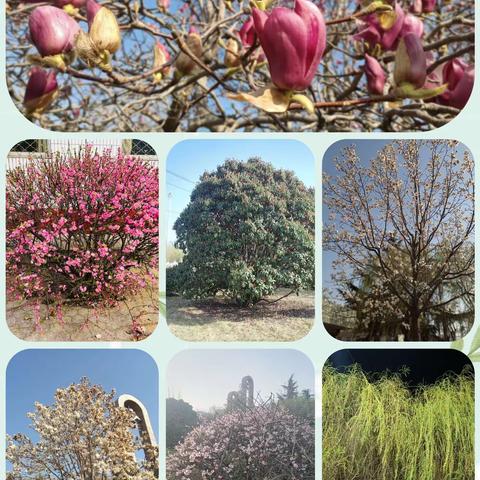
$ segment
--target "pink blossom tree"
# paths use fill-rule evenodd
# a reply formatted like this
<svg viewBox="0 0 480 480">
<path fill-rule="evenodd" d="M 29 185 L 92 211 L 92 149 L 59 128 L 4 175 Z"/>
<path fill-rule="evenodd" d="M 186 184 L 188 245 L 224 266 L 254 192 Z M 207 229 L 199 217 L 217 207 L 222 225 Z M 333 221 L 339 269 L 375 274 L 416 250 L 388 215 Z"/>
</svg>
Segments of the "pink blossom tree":
<svg viewBox="0 0 480 480">
<path fill-rule="evenodd" d="M 244 410 L 238 409 L 223 414 L 194 428 L 187 436 L 170 454 L 167 459 L 167 480 L 188 480 L 213 479 L 245 480 L 272 479 L 285 480 L 290 479 L 305 480 L 314 478 L 314 428 L 306 421 L 289 413 L 286 409 L 272 403 Z"/>
<path fill-rule="evenodd" d="M 108 151 L 99 153 L 88 147 L 77 156 L 58 155 L 45 159 L 31 159 L 27 164 L 8 171 L 7 176 L 6 220 L 7 230 L 6 248 L 7 274 L 10 293 L 22 299 L 30 300 L 39 310 L 39 303 L 56 304 L 58 308 L 67 303 L 91 306 L 113 306 L 119 300 L 133 294 L 155 276 L 158 260 L 158 168 L 134 157 Z"/>
</svg>

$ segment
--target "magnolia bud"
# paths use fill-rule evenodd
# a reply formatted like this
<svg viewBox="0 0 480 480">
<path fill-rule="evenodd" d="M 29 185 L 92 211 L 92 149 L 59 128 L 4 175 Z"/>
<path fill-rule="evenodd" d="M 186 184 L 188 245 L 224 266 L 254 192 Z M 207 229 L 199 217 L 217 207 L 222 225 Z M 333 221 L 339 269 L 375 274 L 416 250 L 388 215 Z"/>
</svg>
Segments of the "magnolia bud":
<svg viewBox="0 0 480 480">
<path fill-rule="evenodd" d="M 191 53 L 199 59 L 203 56 L 203 45 L 201 37 L 194 27 L 192 27 L 186 39 L 186 44 Z M 177 69 L 180 73 L 184 75 L 192 73 L 197 66 L 196 62 L 188 55 L 182 51 L 179 55 L 176 61 L 175 65 Z"/>
<path fill-rule="evenodd" d="M 225 46 L 225 50 L 224 61 L 225 66 L 229 68 L 237 67 L 240 63 L 240 58 L 238 54 L 239 46 L 236 40 L 230 38 L 227 42 Z"/>
<path fill-rule="evenodd" d="M 276 7 L 270 13 L 254 8 L 252 12 L 255 30 L 268 61 L 272 81 L 280 90 L 295 91 L 302 91 L 309 87 L 315 76 L 326 47 L 326 25 L 322 13 L 316 5 L 308 0 L 295 0 L 294 10 L 283 7 Z"/>
<path fill-rule="evenodd" d="M 34 9 L 29 18 L 29 25 L 30 37 L 35 46 L 42 57 L 53 56 L 68 53 L 73 49 L 75 38 L 80 29 L 78 23 L 73 19 L 63 10 L 53 6 L 41 6 Z"/>
<path fill-rule="evenodd" d="M 427 65 L 426 56 L 420 38 L 413 33 L 407 33 L 400 41 L 396 52 L 394 70 L 394 79 L 397 86 L 405 84 L 409 84 L 416 88 L 421 88 L 425 82 L 427 74 Z"/>
<path fill-rule="evenodd" d="M 40 67 L 33 67 L 30 72 L 30 76 L 26 87 L 24 99 L 24 105 L 28 115 L 35 114 L 40 114 L 48 108 L 58 94 L 58 85 L 56 79 L 56 73 L 53 71 L 48 72 Z"/>
<path fill-rule="evenodd" d="M 89 26 L 89 36 L 96 48 L 101 52 L 106 51 L 113 55 L 120 47 L 121 43 L 121 36 L 119 26 L 115 16 L 112 11 L 105 7 L 101 6 L 93 0 L 87 0 L 87 18 Z"/>
<path fill-rule="evenodd" d="M 153 68 L 158 69 L 170 61 L 170 54 L 164 45 L 158 42 L 154 46 L 154 59 Z M 163 76 L 167 74 L 170 69 L 170 65 L 167 65 L 160 70 L 154 73 L 154 82 L 158 83 L 162 80 Z"/>
<path fill-rule="evenodd" d="M 367 87 L 370 94 L 378 95 L 382 95 L 384 91 L 386 76 L 384 71 L 378 60 L 371 56 L 365 53 L 365 65 L 364 69 L 367 79 Z"/>
</svg>

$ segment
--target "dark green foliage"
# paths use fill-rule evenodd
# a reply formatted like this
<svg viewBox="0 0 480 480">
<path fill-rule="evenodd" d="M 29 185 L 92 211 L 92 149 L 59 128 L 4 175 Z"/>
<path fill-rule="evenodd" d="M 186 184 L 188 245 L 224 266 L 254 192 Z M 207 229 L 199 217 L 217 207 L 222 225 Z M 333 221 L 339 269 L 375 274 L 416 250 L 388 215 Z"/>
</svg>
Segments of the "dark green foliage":
<svg viewBox="0 0 480 480">
<path fill-rule="evenodd" d="M 166 294 L 169 296 L 178 295 L 182 288 L 182 271 L 181 264 L 166 268 Z"/>
<path fill-rule="evenodd" d="M 197 412 L 195 412 L 190 404 L 182 400 L 171 398 L 167 398 L 166 403 L 166 445 L 167 449 L 173 449 L 178 443 L 182 441 L 187 434 L 195 427 L 199 424 Z"/>
<path fill-rule="evenodd" d="M 241 306 L 250 306 L 272 294 L 280 287 L 285 287 L 297 292 L 302 289 L 312 289 L 314 284 L 314 226 L 315 220 L 314 191 L 308 188 L 290 171 L 276 169 L 256 157 L 244 162 L 228 160 L 211 173 L 205 172 L 192 193 L 189 204 L 174 224 L 177 237 L 176 247 L 186 253 L 179 267 L 182 284 L 180 294 L 190 298 L 205 298 L 214 296 L 220 293 Z"/>
<path fill-rule="evenodd" d="M 286 384 L 281 386 L 283 391 L 282 392 L 278 394 L 279 399 L 283 400 L 288 399 L 292 399 L 298 397 L 298 383 L 294 378 L 294 374 L 291 374 L 289 378 L 288 379 Z"/>
</svg>

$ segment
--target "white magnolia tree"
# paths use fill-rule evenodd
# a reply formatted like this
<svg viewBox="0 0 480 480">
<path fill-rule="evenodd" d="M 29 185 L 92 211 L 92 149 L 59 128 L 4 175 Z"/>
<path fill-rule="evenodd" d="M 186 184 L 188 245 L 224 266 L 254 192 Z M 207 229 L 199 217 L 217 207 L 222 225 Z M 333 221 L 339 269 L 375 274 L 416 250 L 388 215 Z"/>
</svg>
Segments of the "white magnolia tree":
<svg viewBox="0 0 480 480">
<path fill-rule="evenodd" d="M 7 436 L 7 459 L 12 466 L 7 478 L 14 480 L 26 479 L 45 480 L 153 480 L 155 465 L 151 465 L 144 461 L 137 460 L 136 455 L 137 450 L 144 447 L 142 440 L 135 437 L 132 431 L 134 424 L 134 415 L 132 411 L 118 406 L 114 400 L 115 392 L 107 393 L 99 385 L 91 385 L 87 379 L 82 379 L 80 383 L 56 391 L 54 404 L 48 406 L 40 403 L 35 403 L 35 412 L 27 414 L 32 422 L 31 426 L 38 436 L 38 441 L 34 441 L 24 434 Z"/>
</svg>

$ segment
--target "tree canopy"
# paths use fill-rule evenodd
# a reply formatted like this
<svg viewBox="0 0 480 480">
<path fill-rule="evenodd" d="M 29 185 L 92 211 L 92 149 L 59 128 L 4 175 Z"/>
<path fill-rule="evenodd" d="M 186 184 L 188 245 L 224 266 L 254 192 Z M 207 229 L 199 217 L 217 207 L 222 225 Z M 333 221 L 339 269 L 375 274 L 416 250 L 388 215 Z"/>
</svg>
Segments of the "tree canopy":
<svg viewBox="0 0 480 480">
<path fill-rule="evenodd" d="M 157 448 L 143 445 L 142 439 L 136 439 L 132 432 L 135 414 L 128 409 L 119 407 L 115 401 L 115 392 L 106 393 L 100 385 L 92 385 L 85 377 L 80 383 L 56 390 L 53 404 L 47 405 L 36 403 L 34 412 L 27 415 L 33 421 L 31 426 L 38 436 L 38 440 L 34 441 L 23 433 L 7 436 L 7 460 L 13 465 L 8 477 L 12 480 L 56 480 L 60 479 L 97 480 L 155 480 L 154 471 L 157 467 L 144 460 L 137 459 L 136 452 L 141 448 Z M 152 457 L 159 455 L 155 450 Z"/>
<path fill-rule="evenodd" d="M 333 277 L 341 298 L 356 314 L 357 328 L 366 333 L 368 339 L 395 339 L 401 334 L 406 340 L 453 339 L 460 334 L 465 334 L 473 322 L 474 232 L 474 187 L 473 160 L 470 152 L 458 143 L 450 140 L 402 141 L 388 142 L 367 164 L 361 160 L 355 145 L 346 147 L 335 161 L 336 175 L 325 176 L 324 201 L 330 213 L 324 229 L 324 248 L 336 253 Z"/>
<path fill-rule="evenodd" d="M 173 225 L 177 235 L 176 246 L 185 253 L 182 263 L 177 266 L 178 274 L 174 281 L 179 294 L 192 298 L 203 298 L 212 297 L 220 293 L 240 305 L 252 305 L 273 294 L 277 288 L 283 287 L 293 292 L 314 287 L 314 225 L 315 221 L 314 190 L 305 186 L 291 171 L 277 169 L 258 158 L 252 158 L 247 161 L 228 160 L 214 171 L 204 173 L 191 195 L 190 202 Z"/>
</svg>

